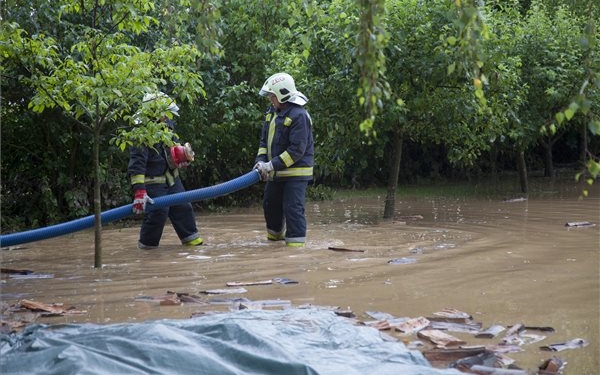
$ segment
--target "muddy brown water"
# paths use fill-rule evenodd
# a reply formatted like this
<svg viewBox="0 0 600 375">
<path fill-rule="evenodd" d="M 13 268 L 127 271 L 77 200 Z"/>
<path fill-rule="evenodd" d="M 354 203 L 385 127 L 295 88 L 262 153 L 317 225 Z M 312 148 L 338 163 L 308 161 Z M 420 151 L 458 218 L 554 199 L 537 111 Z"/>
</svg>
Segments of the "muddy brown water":
<svg viewBox="0 0 600 375">
<path fill-rule="evenodd" d="M 381 311 L 400 317 L 429 316 L 447 307 L 470 313 L 484 328 L 496 324 L 507 326 L 520 323 L 529 326 L 550 326 L 556 329 L 541 342 L 523 346 L 523 352 L 508 354 L 520 368 L 535 369 L 544 360 L 556 355 L 567 362 L 564 373 L 572 375 L 600 374 L 600 199 L 597 195 L 579 201 L 576 195 L 550 194 L 539 198 L 510 203 L 493 199 L 437 198 L 397 198 L 397 218 L 392 221 L 380 220 L 384 204 L 383 197 L 355 197 L 307 204 L 308 239 L 306 248 L 290 248 L 265 240 L 262 212 L 256 208 L 224 214 L 198 215 L 197 221 L 206 245 L 191 249 L 180 246 L 171 225 L 166 226 L 160 249 L 152 251 L 137 250 L 138 226 L 124 228 L 106 227 L 103 233 L 103 269 L 93 269 L 94 252 L 93 233 L 89 231 L 22 245 L 2 253 L 2 268 L 29 269 L 41 274 L 52 274 L 53 278 L 19 280 L 2 275 L 2 301 L 11 305 L 24 298 L 47 303 L 63 303 L 87 314 L 37 319 L 44 323 L 88 322 L 104 324 L 142 321 L 166 318 L 185 319 L 200 311 L 227 309 L 227 306 L 189 304 L 166 306 L 135 300 L 143 296 L 161 296 L 170 291 L 202 295 L 200 291 L 225 288 L 228 281 L 257 281 L 281 277 L 296 280 L 298 284 L 245 286 L 248 292 L 237 296 L 255 300 L 289 300 L 293 306 L 305 305 L 336 306 L 351 310 L 362 320 L 371 320 L 364 312 Z M 588 346 L 554 353 L 540 350 L 539 346 L 565 342 L 580 337 L 589 342 Z M 501 339 L 474 339 L 471 334 L 450 333 L 472 344 L 495 344 Z M 566 222 L 595 222 L 595 227 L 568 228 Z M 328 247 L 342 247 L 365 252 L 332 252 Z M 389 260 L 409 258 L 415 262 L 408 264 L 389 264 Z M 416 339 L 391 333 L 402 340 Z"/>
</svg>

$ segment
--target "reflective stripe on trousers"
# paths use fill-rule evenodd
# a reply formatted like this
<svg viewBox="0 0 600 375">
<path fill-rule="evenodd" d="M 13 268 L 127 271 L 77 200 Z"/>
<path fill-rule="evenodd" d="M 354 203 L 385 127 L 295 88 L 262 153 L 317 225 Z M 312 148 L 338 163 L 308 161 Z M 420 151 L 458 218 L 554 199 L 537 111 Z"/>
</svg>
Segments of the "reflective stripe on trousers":
<svg viewBox="0 0 600 375">
<path fill-rule="evenodd" d="M 305 198 L 308 181 L 302 180 L 289 180 L 287 181 L 267 182 L 265 187 L 263 203 L 264 212 L 266 223 L 268 233 L 275 234 L 280 233 L 285 229 L 285 237 L 286 243 L 291 242 L 304 243 L 306 235 Z"/>
</svg>

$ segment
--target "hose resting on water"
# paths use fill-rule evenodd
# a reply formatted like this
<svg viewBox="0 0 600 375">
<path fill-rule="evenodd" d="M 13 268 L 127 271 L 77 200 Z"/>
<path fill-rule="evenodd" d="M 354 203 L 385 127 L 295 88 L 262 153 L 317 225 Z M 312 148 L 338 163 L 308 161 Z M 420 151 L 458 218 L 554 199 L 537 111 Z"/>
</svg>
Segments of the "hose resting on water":
<svg viewBox="0 0 600 375">
<path fill-rule="evenodd" d="M 197 201 L 214 198 L 229 194 L 250 186 L 256 183 L 260 180 L 260 173 L 256 170 L 252 170 L 246 174 L 226 182 L 208 187 L 183 192 L 166 196 L 154 198 L 154 204 L 147 206 L 147 210 L 152 210 L 166 207 L 178 204 Z M 94 214 L 89 216 L 64 223 L 23 232 L 14 233 L 0 236 L 0 247 L 12 246 L 29 242 L 32 242 L 54 237 L 93 227 L 95 222 Z M 128 204 L 117 208 L 111 209 L 101 213 L 101 220 L 102 224 L 121 219 L 133 215 L 132 204 Z"/>
</svg>

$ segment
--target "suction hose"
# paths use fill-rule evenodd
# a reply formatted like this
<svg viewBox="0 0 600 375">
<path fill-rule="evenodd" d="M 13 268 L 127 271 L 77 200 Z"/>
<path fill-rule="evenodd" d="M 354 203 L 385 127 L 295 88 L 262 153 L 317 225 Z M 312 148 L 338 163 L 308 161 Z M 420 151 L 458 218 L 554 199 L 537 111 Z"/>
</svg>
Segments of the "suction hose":
<svg viewBox="0 0 600 375">
<path fill-rule="evenodd" d="M 215 198 L 221 196 L 226 195 L 250 186 L 256 183 L 260 180 L 260 174 L 256 169 L 246 174 L 226 182 L 208 187 L 183 192 L 166 196 L 154 198 L 154 204 L 147 206 L 148 210 L 158 209 L 178 204 Z M 0 236 L 0 247 L 12 246 L 29 242 L 33 242 L 58 236 L 93 227 L 95 222 L 94 214 L 86 217 L 78 219 L 68 222 L 42 228 Z M 121 219 L 133 215 L 132 204 L 127 205 L 116 208 L 101 213 L 101 220 L 102 224 Z"/>
</svg>

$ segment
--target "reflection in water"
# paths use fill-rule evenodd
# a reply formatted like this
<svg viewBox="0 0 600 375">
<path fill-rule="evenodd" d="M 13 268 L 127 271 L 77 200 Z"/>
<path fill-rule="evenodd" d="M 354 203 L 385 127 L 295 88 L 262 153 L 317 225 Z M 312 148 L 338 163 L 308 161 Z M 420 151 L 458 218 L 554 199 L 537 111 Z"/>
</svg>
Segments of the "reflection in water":
<svg viewBox="0 0 600 375">
<path fill-rule="evenodd" d="M 600 226 L 588 228 L 566 228 L 565 222 L 588 221 L 600 224 L 600 202 L 596 197 L 583 200 L 559 197 L 508 203 L 500 201 L 465 199 L 407 199 L 397 201 L 397 218 L 389 221 L 381 220 L 384 199 L 359 197 L 331 202 L 312 202 L 307 205 L 309 228 L 306 249 L 290 249 L 277 242 L 266 242 L 262 214 L 258 209 L 223 215 L 200 215 L 197 222 L 207 245 L 192 249 L 181 247 L 171 227 L 167 225 L 160 249 L 146 252 L 136 248 L 138 228 L 105 229 L 103 239 L 103 269 L 93 269 L 94 250 L 93 233 L 84 232 L 24 245 L 19 249 L 2 252 L 2 268 L 29 269 L 38 273 L 55 274 L 53 279 L 12 279 L 3 274 L 2 301 L 12 304 L 23 298 L 50 303 L 63 303 L 79 310 L 87 310 L 87 314 L 43 319 L 48 323 L 77 322 L 111 323 L 166 318 L 189 318 L 194 312 L 227 309 L 230 305 L 203 305 L 188 303 L 176 307 L 139 301 L 139 297 L 164 295 L 168 291 L 196 294 L 208 289 L 226 288 L 226 282 L 267 280 L 277 277 L 293 279 L 299 283 L 246 286 L 248 292 L 237 296 L 255 300 L 289 300 L 294 305 L 311 304 L 349 308 L 365 320 L 365 311 L 381 311 L 400 317 L 426 316 L 445 308 L 455 308 L 469 313 L 484 326 L 523 324 L 533 326 L 551 326 L 556 329 L 540 345 L 564 342 L 580 337 L 590 342 L 589 347 L 558 353 L 567 363 L 566 374 L 596 374 L 599 368 L 600 268 Z M 535 368 L 550 355 L 533 344 L 523 352 L 510 354 L 522 368 Z M 492 343 L 466 335 L 461 337 L 471 344 Z M 391 259 L 413 258 L 415 263 L 390 264 Z M 330 251 L 329 246 L 363 251 L 347 252 Z"/>
</svg>

